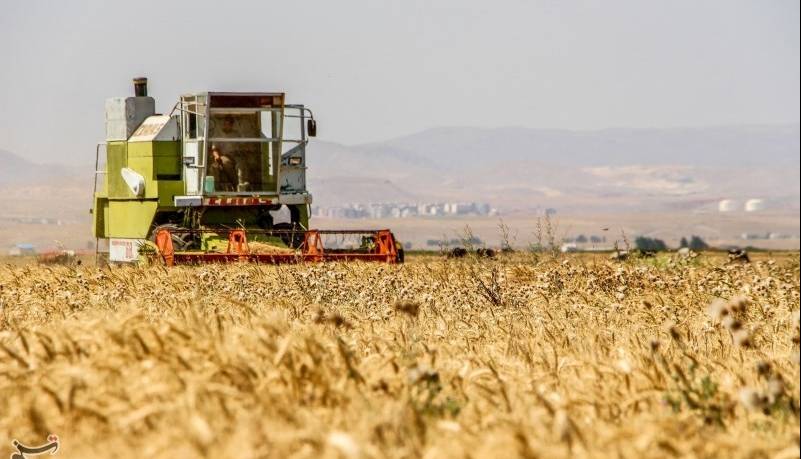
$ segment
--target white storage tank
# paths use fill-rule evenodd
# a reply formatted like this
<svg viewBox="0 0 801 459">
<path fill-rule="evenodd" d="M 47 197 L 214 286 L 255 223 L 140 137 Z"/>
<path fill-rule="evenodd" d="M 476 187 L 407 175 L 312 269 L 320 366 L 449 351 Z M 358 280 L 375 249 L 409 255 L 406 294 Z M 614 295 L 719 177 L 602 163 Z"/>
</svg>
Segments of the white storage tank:
<svg viewBox="0 0 801 459">
<path fill-rule="evenodd" d="M 747 212 L 754 212 L 761 211 L 765 209 L 765 203 L 763 199 L 750 199 L 745 203 L 744 210 Z"/>
<path fill-rule="evenodd" d="M 738 204 L 736 201 L 729 199 L 724 199 L 719 202 L 718 206 L 719 212 L 735 212 L 738 208 Z"/>
</svg>

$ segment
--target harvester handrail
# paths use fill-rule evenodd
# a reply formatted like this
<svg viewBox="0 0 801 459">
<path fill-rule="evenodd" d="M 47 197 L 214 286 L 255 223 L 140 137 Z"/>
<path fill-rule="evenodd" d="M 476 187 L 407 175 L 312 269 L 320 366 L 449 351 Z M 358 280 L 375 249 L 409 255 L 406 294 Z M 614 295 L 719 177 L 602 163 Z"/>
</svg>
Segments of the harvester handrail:
<svg viewBox="0 0 801 459">
<path fill-rule="evenodd" d="M 177 102 L 173 107 L 170 112 L 171 113 L 167 116 L 172 116 L 175 111 L 185 112 L 191 114 L 195 114 L 193 115 L 205 117 L 205 113 L 197 112 L 187 109 L 182 107 L 183 103 L 181 102 Z"/>
<path fill-rule="evenodd" d="M 93 201 L 92 208 L 92 212 L 95 212 L 94 205 L 94 201 L 97 195 L 97 180 L 99 175 L 107 174 L 107 170 L 100 170 L 100 146 L 105 146 L 108 144 L 105 142 L 98 142 L 96 145 L 95 172 L 93 178 L 93 192 L 92 197 Z M 99 238 L 95 238 L 95 262 L 97 263 L 99 257 L 100 249 Z M 107 149 L 106 154 L 107 156 Z M 107 157 L 106 160 L 107 163 Z"/>
<path fill-rule="evenodd" d="M 263 143 L 276 142 L 280 140 L 280 138 L 272 137 L 212 137 L 207 140 L 212 142 L 225 143 L 254 143 L 258 142 Z"/>
</svg>

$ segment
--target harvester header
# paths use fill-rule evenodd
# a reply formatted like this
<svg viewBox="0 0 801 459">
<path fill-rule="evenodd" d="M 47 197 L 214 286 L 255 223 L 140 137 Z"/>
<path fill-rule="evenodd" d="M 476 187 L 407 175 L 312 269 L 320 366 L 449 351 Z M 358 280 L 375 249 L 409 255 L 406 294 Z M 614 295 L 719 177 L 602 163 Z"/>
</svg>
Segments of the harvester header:
<svg viewBox="0 0 801 459">
<path fill-rule="evenodd" d="M 273 262 L 343 260 L 357 259 L 394 262 L 402 258 L 402 251 L 389 230 L 359 231 L 360 237 L 343 246 L 343 240 L 354 235 L 346 231 L 309 231 L 309 219 L 312 196 L 306 188 L 306 148 L 318 129 L 312 111 L 303 105 L 285 103 L 285 94 L 281 92 L 198 92 L 181 95 L 167 115 L 156 114 L 155 99 L 147 95 L 147 78 L 135 78 L 134 96 L 106 99 L 106 141 L 99 144 L 96 151 L 96 173 L 93 212 L 93 232 L 98 241 L 99 253 L 106 253 L 111 262 L 132 262 L 155 249 L 167 264 L 236 261 Z M 342 237 L 327 252 L 322 245 L 321 234 Z M 231 233 L 247 242 L 243 245 L 230 243 Z M 253 250 L 257 246 L 272 253 L 270 258 Z M 387 232 L 392 240 L 392 250 L 387 249 Z"/>
</svg>

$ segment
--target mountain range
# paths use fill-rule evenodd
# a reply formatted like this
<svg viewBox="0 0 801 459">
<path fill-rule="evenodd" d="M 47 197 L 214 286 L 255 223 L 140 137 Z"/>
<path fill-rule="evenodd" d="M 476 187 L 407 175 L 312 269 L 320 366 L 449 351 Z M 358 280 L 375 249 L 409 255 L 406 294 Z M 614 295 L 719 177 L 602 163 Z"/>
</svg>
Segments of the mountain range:
<svg viewBox="0 0 801 459">
<path fill-rule="evenodd" d="M 764 197 L 779 206 L 798 208 L 799 184 L 799 125 L 776 126 L 730 126 L 703 128 L 648 129 L 611 129 L 596 131 L 547 130 L 523 128 L 438 128 L 382 142 L 350 147 L 315 140 L 309 148 L 309 181 L 318 203 L 326 205 L 352 201 L 447 200 L 484 200 L 500 208 L 523 209 L 541 206 L 557 206 L 604 208 L 676 205 L 705 205 L 722 198 Z"/>
<path fill-rule="evenodd" d="M 543 207 L 590 208 L 596 210 L 624 209 L 628 210 L 709 206 L 723 198 L 742 199 L 757 197 L 765 199 L 780 208 L 799 209 L 799 125 L 777 125 L 773 126 L 730 126 L 699 128 L 644 129 L 610 129 L 594 131 L 551 130 L 510 127 L 489 129 L 462 127 L 436 128 L 381 142 L 351 146 L 313 139 L 307 153 L 309 187 L 318 205 L 333 206 L 347 203 L 453 201 L 485 201 L 500 209 L 526 211 Z M 76 183 L 91 183 L 91 165 L 83 171 L 75 165 L 39 164 L 0 149 L 0 187 L 18 187 L 22 183 L 39 186 L 74 179 Z M 86 200 L 91 193 L 89 189 L 80 199 Z"/>
</svg>

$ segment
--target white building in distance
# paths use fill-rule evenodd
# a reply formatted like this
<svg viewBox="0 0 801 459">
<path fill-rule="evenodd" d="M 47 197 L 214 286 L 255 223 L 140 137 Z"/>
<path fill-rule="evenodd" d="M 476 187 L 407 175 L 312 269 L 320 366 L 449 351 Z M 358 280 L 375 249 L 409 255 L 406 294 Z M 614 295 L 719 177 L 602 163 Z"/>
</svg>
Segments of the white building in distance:
<svg viewBox="0 0 801 459">
<path fill-rule="evenodd" d="M 745 203 L 744 210 L 747 212 L 756 212 L 761 211 L 765 209 L 765 201 L 761 199 L 750 199 Z"/>
<path fill-rule="evenodd" d="M 736 201 L 729 199 L 724 199 L 719 202 L 718 207 L 719 212 L 733 212 L 738 210 L 738 204 Z"/>
</svg>

